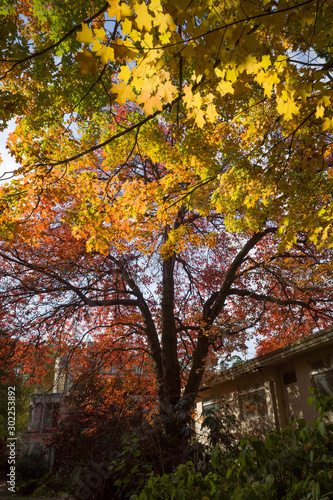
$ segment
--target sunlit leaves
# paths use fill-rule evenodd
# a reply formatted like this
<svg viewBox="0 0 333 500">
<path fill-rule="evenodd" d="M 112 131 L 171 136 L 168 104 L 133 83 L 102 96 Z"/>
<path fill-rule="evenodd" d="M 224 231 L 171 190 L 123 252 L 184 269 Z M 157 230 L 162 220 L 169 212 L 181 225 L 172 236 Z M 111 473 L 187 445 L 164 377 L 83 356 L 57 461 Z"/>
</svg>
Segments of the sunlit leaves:
<svg viewBox="0 0 333 500">
<path fill-rule="evenodd" d="M 284 119 L 288 121 L 292 119 L 294 115 L 300 114 L 299 113 L 299 108 L 296 103 L 296 102 L 292 100 L 287 98 L 288 100 L 284 101 L 283 96 L 278 98 L 277 99 L 277 110 L 279 114 L 283 115 Z"/>
<path fill-rule="evenodd" d="M 172 124 L 173 141 L 183 142 L 183 132 L 192 128 L 197 132 L 196 142 L 207 142 L 213 133 L 217 145 L 208 153 L 200 149 L 200 158 L 189 160 L 192 173 L 187 184 L 178 189 L 177 184 L 183 173 L 181 168 L 172 168 L 169 184 L 175 191 L 172 203 L 179 199 L 194 200 L 201 214 L 205 205 L 225 213 L 227 222 L 234 230 L 259 228 L 271 217 L 283 220 L 286 213 L 293 214 L 284 233 L 306 229 L 308 210 L 315 214 L 323 205 L 327 208 L 331 205 L 325 194 L 330 191 L 330 162 L 326 153 L 332 135 L 332 86 L 328 70 L 331 50 L 328 29 L 332 21 L 331 2 L 318 3 L 310 0 L 297 4 L 286 2 L 223 2 L 141 0 L 113 1 L 106 5 L 73 4 L 61 15 L 52 9 L 44 12 L 32 2 L 28 17 L 23 6 L 16 6 L 20 21 L 13 32 L 20 48 L 8 42 L 5 54 L 13 53 L 3 63 L 5 72 L 3 80 L 6 108 L 2 112 L 5 121 L 7 111 L 19 117 L 17 137 L 11 146 L 13 156 L 22 162 L 22 173 L 35 170 L 35 177 L 23 182 L 27 193 L 36 201 L 45 184 L 83 167 L 81 163 L 68 167 L 73 158 L 108 140 L 119 147 L 113 136 L 119 133 L 118 108 L 126 105 L 133 113 L 122 130 L 137 124 L 138 138 L 137 150 L 125 149 L 123 161 L 140 150 L 140 138 L 146 133 L 139 123 L 158 112 L 161 120 Z M 11 70 L 11 62 L 27 52 L 31 40 L 41 53 Z M 54 166 L 48 171 L 47 165 L 63 161 L 57 172 Z M 97 231 L 93 241 L 108 239 Z M 211 178 L 210 191 L 200 185 Z M 21 203 L 15 208 L 27 214 Z M 12 218 L 4 214 L 4 225 Z M 55 48 L 50 43 L 63 39 Z M 225 124 L 226 133 L 217 137 Z M 32 208 L 34 204 L 27 200 L 26 206 Z"/>
<path fill-rule="evenodd" d="M 131 77 L 131 85 L 145 97 L 137 98 L 137 102 L 146 110 L 150 111 L 152 106 L 144 104 L 154 95 L 155 109 L 161 109 L 159 103 L 171 102 L 177 94 L 169 89 L 175 85 L 172 81 L 175 71 L 181 79 L 184 71 L 198 86 L 207 77 L 216 100 L 233 94 L 235 102 L 255 88 L 251 85 L 256 82 L 262 89 L 266 98 L 275 100 L 276 111 L 287 123 L 301 113 L 302 105 L 297 101 L 298 95 L 304 101 L 311 95 L 311 89 L 322 90 L 321 81 L 326 73 L 308 74 L 305 79 L 311 79 L 312 87 L 306 84 L 301 61 L 299 66 L 289 61 L 290 57 L 287 51 L 297 42 L 300 50 L 305 50 L 307 36 L 311 37 L 311 43 L 316 47 L 325 43 L 325 31 L 318 30 L 314 38 L 309 20 L 315 16 L 318 25 L 318 17 L 330 15 L 325 5 L 318 12 L 313 2 L 306 2 L 298 7 L 284 9 L 278 5 L 277 13 L 264 15 L 266 4 L 246 2 L 238 11 L 236 5 L 232 7 L 228 3 L 215 5 L 210 10 L 193 1 L 188 9 L 181 1 L 163 3 L 158 0 L 138 3 L 112 2 L 108 14 L 120 22 L 128 44 L 128 51 L 122 54 L 102 52 L 93 48 L 97 56 L 102 58 L 103 64 L 124 57 L 128 59 L 129 65 L 123 65 L 119 75 L 127 82 Z M 199 128 L 203 128 L 206 122 L 214 123 L 218 116 L 215 110 L 216 103 L 208 103 L 204 93 L 197 92 L 192 103 L 188 83 L 183 78 L 184 88 L 183 101 Z M 92 44 L 92 38 L 99 34 L 85 25 L 78 35 L 78 41 Z M 316 110 L 316 118 L 322 118 L 329 104 L 322 102 Z M 251 30 L 246 24 L 249 18 L 260 18 L 260 24 L 254 24 Z M 323 123 L 323 131 L 332 130 L 328 115 Z M 176 61 L 176 54 L 183 54 L 182 68 Z M 186 21 L 186 29 L 182 31 L 179 24 Z M 299 18 L 303 20 L 300 26 L 296 23 Z M 165 59 L 160 67 L 162 52 Z M 301 14 L 303 7 L 306 11 L 305 17 Z M 298 31 L 302 30 L 303 42 Z M 213 27 L 214 37 L 209 33 Z M 283 29 L 289 24 L 289 31 Z M 304 32 L 309 29 L 309 36 Z M 219 78 L 212 78 L 214 74 Z M 196 42 L 191 41 L 192 36 Z"/>
</svg>

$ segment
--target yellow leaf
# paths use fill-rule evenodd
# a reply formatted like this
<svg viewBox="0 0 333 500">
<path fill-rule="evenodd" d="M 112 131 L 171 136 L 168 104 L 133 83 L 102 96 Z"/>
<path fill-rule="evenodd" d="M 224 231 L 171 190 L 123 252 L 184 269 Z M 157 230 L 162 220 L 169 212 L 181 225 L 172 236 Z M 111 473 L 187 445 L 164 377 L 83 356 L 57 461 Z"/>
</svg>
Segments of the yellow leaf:
<svg viewBox="0 0 333 500">
<path fill-rule="evenodd" d="M 157 26 L 160 33 L 162 34 L 166 34 L 171 32 L 176 29 L 176 25 L 173 20 L 171 16 L 167 13 L 162 13 L 162 12 L 157 15 L 153 21 L 154 26 Z"/>
<path fill-rule="evenodd" d="M 82 23 L 82 31 L 77 33 L 77 41 L 82 42 L 80 43 L 86 44 L 88 45 L 93 43 L 94 41 L 93 35 L 91 30 L 86 23 Z"/>
<path fill-rule="evenodd" d="M 250 55 L 248 55 L 244 63 L 239 66 L 239 70 L 240 72 L 244 70 L 249 74 L 256 73 L 261 65 L 254 56 Z"/>
<path fill-rule="evenodd" d="M 100 40 L 103 40 L 104 39 L 106 34 L 104 29 L 102 28 L 98 29 L 94 29 L 94 33 L 96 37 Z"/>
<path fill-rule="evenodd" d="M 128 34 L 131 34 L 132 30 L 132 21 L 130 21 L 127 17 L 126 19 L 122 21 L 122 31 L 124 36 Z"/>
<path fill-rule="evenodd" d="M 123 59 L 121 58 L 129 59 L 133 59 L 137 57 L 138 52 L 134 47 L 126 45 L 119 40 L 118 39 L 118 43 L 113 45 L 114 52 L 116 60 L 117 59 Z"/>
<path fill-rule="evenodd" d="M 261 77 L 262 87 L 264 88 L 264 92 L 267 97 L 270 97 L 273 89 L 274 85 L 280 82 L 280 80 L 276 71 L 272 69 L 270 70 L 264 74 L 264 78 L 262 79 Z M 259 83 L 259 73 L 256 78 Z"/>
<path fill-rule="evenodd" d="M 332 236 L 329 238 L 328 239 L 326 244 L 327 248 L 333 248 L 333 236 Z"/>
<path fill-rule="evenodd" d="M 184 89 L 183 87 L 183 91 L 185 95 L 183 98 L 183 101 L 186 105 L 188 109 L 192 108 L 193 100 L 192 86 L 188 85 L 185 85 Z"/>
<path fill-rule="evenodd" d="M 228 93 L 232 94 L 234 93 L 234 89 L 231 83 L 232 82 L 224 81 L 220 81 L 218 85 L 218 89 L 221 95 L 222 96 L 223 96 Z"/>
<path fill-rule="evenodd" d="M 144 1 L 142 4 L 136 4 L 135 12 L 137 16 L 135 20 L 138 27 L 141 31 L 144 27 L 148 30 L 149 30 L 151 29 L 153 17 L 149 14 L 147 7 Z"/>
<path fill-rule="evenodd" d="M 329 118 L 328 116 L 327 118 L 325 118 L 322 128 L 323 131 L 327 130 L 332 131 L 333 131 L 333 117 Z"/>
<path fill-rule="evenodd" d="M 154 47 L 153 46 L 153 35 L 150 33 L 146 32 L 144 35 L 144 42 L 147 44 L 148 48 Z"/>
<path fill-rule="evenodd" d="M 325 110 L 325 107 L 321 104 L 319 105 L 317 105 L 316 110 L 316 115 L 315 113 L 316 118 L 322 118 Z"/>
<path fill-rule="evenodd" d="M 117 93 L 118 95 L 116 99 L 116 101 L 120 104 L 124 104 L 127 102 L 127 98 L 130 101 L 135 101 L 136 96 L 135 95 L 133 91 L 131 86 L 122 82 L 118 83 L 120 84 L 113 84 L 112 87 L 112 92 Z"/>
<path fill-rule="evenodd" d="M 108 16 L 112 19 L 114 16 L 118 22 L 119 21 L 121 20 L 121 12 L 118 0 L 112 0 L 110 1 L 109 2 L 110 6 L 108 10 Z"/>
<path fill-rule="evenodd" d="M 208 105 L 206 113 L 206 117 L 209 122 L 214 123 L 218 115 L 216 108 L 214 104 L 209 104 L 211 105 Z"/>
<path fill-rule="evenodd" d="M 108 47 L 104 46 L 104 47 L 100 49 L 98 55 L 101 59 L 102 64 L 105 65 L 109 60 L 114 61 L 115 59 L 114 53 L 114 49 L 112 47 Z"/>
<path fill-rule="evenodd" d="M 205 98 L 205 103 L 209 104 L 213 104 L 213 101 L 215 97 L 213 93 L 210 93 L 206 95 Z"/>
<path fill-rule="evenodd" d="M 122 18 L 133 15 L 133 8 L 128 5 L 124 3 L 121 3 L 120 10 L 121 10 L 121 14 Z"/>
<path fill-rule="evenodd" d="M 196 114 L 195 121 L 199 128 L 203 128 L 203 127 L 205 124 L 204 114 L 202 110 L 200 109 Z"/>
<path fill-rule="evenodd" d="M 85 50 L 82 52 L 78 52 L 80 53 L 76 54 L 75 59 L 80 65 L 80 67 L 79 71 L 81 75 L 85 76 L 89 74 L 90 73 L 92 73 L 95 78 L 97 77 L 97 63 L 95 59 L 89 51 Z"/>
<path fill-rule="evenodd" d="M 291 100 L 285 101 L 281 98 L 277 98 L 277 103 L 278 103 L 276 108 L 278 112 L 280 115 L 284 115 L 284 119 L 288 121 L 292 119 L 293 114 L 297 115 L 299 113 L 299 109 L 294 100 L 290 99 Z"/>
<path fill-rule="evenodd" d="M 161 43 L 162 44 L 164 45 L 168 43 L 171 37 L 171 33 L 170 31 L 166 31 L 165 33 L 159 35 L 159 39 Z"/>
<path fill-rule="evenodd" d="M 149 4 L 149 10 L 157 14 L 164 11 L 163 10 L 160 0 L 151 0 Z"/>
<path fill-rule="evenodd" d="M 166 102 L 170 102 L 173 100 L 173 96 L 178 93 L 178 90 L 176 86 L 172 84 L 173 83 L 169 80 L 168 79 L 165 83 L 160 85 L 159 88 L 157 95 L 161 96 L 164 100 Z"/>
<path fill-rule="evenodd" d="M 263 57 L 262 55 L 261 63 L 261 67 L 265 69 L 267 69 L 271 64 L 271 60 L 269 55 L 264 55 Z"/>
<path fill-rule="evenodd" d="M 103 48 L 105 46 L 101 44 L 101 42 L 95 39 L 92 46 L 92 50 L 95 52 L 97 52 Z"/>
<path fill-rule="evenodd" d="M 193 97 L 192 107 L 193 106 L 195 108 L 200 109 L 202 105 L 202 98 L 199 92 L 197 92 Z"/>
<path fill-rule="evenodd" d="M 118 79 L 120 79 L 127 83 L 131 75 L 131 71 L 128 65 L 126 64 L 123 66 L 122 66 L 118 74 Z"/>
<path fill-rule="evenodd" d="M 327 95 L 324 95 L 318 102 L 322 104 L 326 107 L 330 106 L 331 102 L 331 98 Z"/>
<path fill-rule="evenodd" d="M 237 79 L 239 73 L 238 68 L 236 68 L 235 66 L 227 70 L 226 74 L 227 80 L 228 80 L 232 83 L 234 83 Z"/>
<path fill-rule="evenodd" d="M 152 113 L 156 110 L 161 110 L 163 106 L 160 97 L 157 96 L 159 95 L 150 95 L 147 91 L 148 96 L 144 103 L 143 108 L 146 113 L 148 115 Z"/>
<path fill-rule="evenodd" d="M 287 56 L 281 55 L 279 55 L 275 61 L 275 66 L 278 72 L 279 73 L 283 72 L 285 66 L 287 65 L 288 61 L 288 60 Z"/>
<path fill-rule="evenodd" d="M 225 70 L 221 70 L 221 69 L 217 67 L 218 68 L 214 68 L 216 69 L 214 70 L 216 74 L 219 78 L 224 79 L 226 74 L 226 71 Z"/>
</svg>

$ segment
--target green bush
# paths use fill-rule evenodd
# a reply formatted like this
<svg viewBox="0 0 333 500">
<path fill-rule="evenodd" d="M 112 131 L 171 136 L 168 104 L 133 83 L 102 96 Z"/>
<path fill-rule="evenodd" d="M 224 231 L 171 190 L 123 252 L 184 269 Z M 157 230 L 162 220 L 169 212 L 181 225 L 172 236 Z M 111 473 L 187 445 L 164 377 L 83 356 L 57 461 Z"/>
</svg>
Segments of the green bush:
<svg viewBox="0 0 333 500">
<path fill-rule="evenodd" d="M 312 420 L 308 426 L 303 418 L 292 419 L 286 429 L 269 431 L 264 441 L 257 438 L 245 438 L 240 442 L 238 455 L 235 460 L 234 449 L 229 455 L 216 446 L 211 455 L 210 470 L 205 474 L 198 472 L 191 462 L 179 466 L 174 473 L 161 476 L 150 475 L 146 485 L 139 495 L 131 495 L 131 500 L 169 499 L 174 500 L 211 500 L 215 499 L 238 500 L 268 500 L 272 499 L 297 500 L 328 500 L 333 498 L 333 424 L 327 419 L 327 412 L 333 408 L 333 397 L 315 400 L 316 407 L 321 416 Z"/>
<path fill-rule="evenodd" d="M 18 482 L 26 482 L 33 479 L 38 479 L 44 476 L 49 470 L 49 466 L 43 454 L 36 452 L 30 452 L 32 453 L 25 452 L 17 462 L 17 478 Z"/>
<path fill-rule="evenodd" d="M 176 472 L 172 474 L 166 474 L 161 477 L 157 477 L 151 474 L 147 484 L 142 492 L 138 495 L 132 495 L 129 500 L 146 500 L 150 499 L 181 500 L 194 499 L 192 500 L 220 499 L 221 483 L 221 478 L 218 474 L 211 472 L 205 475 L 199 472 L 196 472 L 192 462 L 186 464 L 182 464 L 178 466 Z"/>
<path fill-rule="evenodd" d="M 23 483 L 18 486 L 17 490 L 19 494 L 25 496 L 32 495 L 34 491 L 35 491 L 39 484 L 37 479 L 30 479 L 30 480 Z"/>
<path fill-rule="evenodd" d="M 33 493 L 32 497 L 34 498 L 43 497 L 41 496 L 50 497 L 54 497 L 55 495 L 54 491 L 47 486 L 48 485 L 43 484 L 43 485 L 37 488 Z"/>
</svg>

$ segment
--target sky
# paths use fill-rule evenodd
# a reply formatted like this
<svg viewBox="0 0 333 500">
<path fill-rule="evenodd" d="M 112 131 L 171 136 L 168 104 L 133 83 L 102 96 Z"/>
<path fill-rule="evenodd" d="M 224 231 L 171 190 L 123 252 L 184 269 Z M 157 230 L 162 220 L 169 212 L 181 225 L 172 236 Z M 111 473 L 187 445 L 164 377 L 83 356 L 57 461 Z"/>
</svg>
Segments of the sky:
<svg viewBox="0 0 333 500">
<path fill-rule="evenodd" d="M 2 159 L 2 163 L 0 163 L 0 183 L 2 184 L 11 176 L 5 173 L 10 172 L 14 170 L 19 165 L 15 161 L 10 155 L 6 146 L 8 135 L 10 133 L 14 130 L 15 126 L 15 120 L 12 120 L 7 128 L 2 132 L 0 132 L 0 154 Z"/>
</svg>

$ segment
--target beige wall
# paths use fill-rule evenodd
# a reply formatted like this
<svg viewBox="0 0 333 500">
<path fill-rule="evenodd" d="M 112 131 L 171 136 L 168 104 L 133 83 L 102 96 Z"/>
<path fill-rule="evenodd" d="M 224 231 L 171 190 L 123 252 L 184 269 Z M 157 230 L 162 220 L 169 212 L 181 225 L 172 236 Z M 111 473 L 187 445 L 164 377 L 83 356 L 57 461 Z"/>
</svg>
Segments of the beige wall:
<svg viewBox="0 0 333 500">
<path fill-rule="evenodd" d="M 264 430 L 285 427 L 292 416 L 301 416 L 308 422 L 318 414 L 313 406 L 309 407 L 307 401 L 310 394 L 309 389 L 312 385 L 312 376 L 319 372 L 326 372 L 332 369 L 333 375 L 333 345 L 321 348 L 311 349 L 293 358 L 289 353 L 287 360 L 281 355 L 280 363 L 275 359 L 273 366 L 262 367 L 232 378 L 232 369 L 230 378 L 215 384 L 212 379 L 210 387 L 202 390 L 197 405 L 197 412 L 201 415 L 205 400 L 211 400 L 224 398 L 230 404 L 231 410 L 237 419 L 237 427 L 234 431 L 238 438 L 247 434 L 254 435 L 262 435 Z M 267 407 L 267 416 L 251 416 L 247 419 L 242 410 L 242 390 L 246 386 L 252 386 L 260 383 L 264 389 Z M 315 372 L 313 363 L 323 359 L 330 357 L 331 368 L 327 364 Z M 196 426 L 196 431 L 201 430 L 199 421 Z M 223 411 L 223 402 L 220 409 Z M 294 375 L 298 381 L 293 380 Z"/>
</svg>

